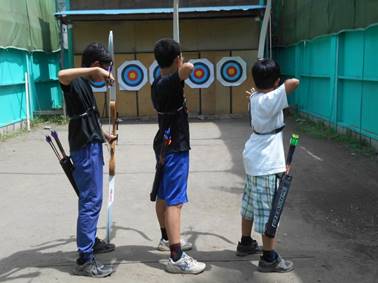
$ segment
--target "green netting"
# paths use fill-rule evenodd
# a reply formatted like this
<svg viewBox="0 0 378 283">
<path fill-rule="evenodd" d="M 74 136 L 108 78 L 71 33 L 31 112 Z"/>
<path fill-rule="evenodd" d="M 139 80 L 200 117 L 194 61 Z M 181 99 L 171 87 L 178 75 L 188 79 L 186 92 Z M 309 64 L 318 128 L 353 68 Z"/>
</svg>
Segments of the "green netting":
<svg viewBox="0 0 378 283">
<path fill-rule="evenodd" d="M 289 45 L 304 40 L 310 39 L 320 35 L 336 33 L 342 30 L 347 29 L 364 28 L 374 23 L 378 22 L 378 0 L 283 0 L 278 1 L 273 1 L 273 33 L 275 45 Z"/>
<path fill-rule="evenodd" d="M 2 0 L 0 7 L 0 46 L 4 48 L 10 47 L 24 49 L 31 51 L 39 50 L 48 51 L 55 51 L 59 49 L 59 33 L 58 24 L 54 16 L 56 10 L 55 1 L 47 0 Z"/>
</svg>

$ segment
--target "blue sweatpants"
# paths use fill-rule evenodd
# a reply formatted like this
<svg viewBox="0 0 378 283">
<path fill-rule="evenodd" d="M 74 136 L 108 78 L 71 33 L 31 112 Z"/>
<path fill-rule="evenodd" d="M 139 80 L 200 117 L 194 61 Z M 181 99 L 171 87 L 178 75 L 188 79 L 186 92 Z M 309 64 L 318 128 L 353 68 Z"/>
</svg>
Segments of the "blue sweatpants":
<svg viewBox="0 0 378 283">
<path fill-rule="evenodd" d="M 103 156 L 102 143 L 91 143 L 79 150 L 71 152 L 71 158 L 75 167 L 73 174 L 80 192 L 79 201 L 79 210 L 77 222 L 77 245 L 80 256 L 84 261 L 90 260 L 93 256 L 93 247 L 95 240 L 100 210 L 102 205 L 103 193 L 103 164 L 104 166 Z"/>
</svg>

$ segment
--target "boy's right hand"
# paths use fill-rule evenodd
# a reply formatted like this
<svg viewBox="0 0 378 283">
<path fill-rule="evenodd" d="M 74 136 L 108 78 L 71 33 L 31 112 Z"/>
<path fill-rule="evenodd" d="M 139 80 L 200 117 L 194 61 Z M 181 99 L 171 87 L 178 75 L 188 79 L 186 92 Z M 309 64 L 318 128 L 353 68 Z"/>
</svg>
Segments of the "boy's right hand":
<svg viewBox="0 0 378 283">
<path fill-rule="evenodd" d="M 245 91 L 245 96 L 248 100 L 250 97 L 251 96 L 257 91 L 253 88 L 252 87 L 250 91 Z"/>
<path fill-rule="evenodd" d="M 112 85 L 114 82 L 114 78 L 112 74 L 108 71 L 104 69 L 99 67 L 95 67 L 93 71 L 92 76 L 95 81 L 104 81 L 108 84 L 106 85 Z"/>
</svg>

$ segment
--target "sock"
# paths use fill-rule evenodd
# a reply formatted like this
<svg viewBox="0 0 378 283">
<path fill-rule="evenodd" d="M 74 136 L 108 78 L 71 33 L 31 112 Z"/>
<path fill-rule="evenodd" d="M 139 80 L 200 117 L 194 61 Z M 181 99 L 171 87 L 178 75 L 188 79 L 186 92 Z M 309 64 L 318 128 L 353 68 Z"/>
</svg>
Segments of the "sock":
<svg viewBox="0 0 378 283">
<path fill-rule="evenodd" d="M 161 232 L 161 238 L 167 241 L 168 239 L 167 232 L 165 228 L 160 228 Z"/>
<path fill-rule="evenodd" d="M 181 249 L 181 244 L 179 243 L 171 245 L 170 244 L 170 248 L 171 256 L 172 260 L 176 262 L 177 261 L 180 259 L 183 253 Z"/>
<path fill-rule="evenodd" d="M 241 245 L 246 246 L 251 245 L 252 243 L 252 238 L 249 236 L 242 236 L 241 241 Z"/>
<path fill-rule="evenodd" d="M 276 260 L 278 256 L 278 254 L 273 250 L 269 251 L 263 250 L 263 256 L 262 256 L 265 261 L 272 262 Z"/>
</svg>

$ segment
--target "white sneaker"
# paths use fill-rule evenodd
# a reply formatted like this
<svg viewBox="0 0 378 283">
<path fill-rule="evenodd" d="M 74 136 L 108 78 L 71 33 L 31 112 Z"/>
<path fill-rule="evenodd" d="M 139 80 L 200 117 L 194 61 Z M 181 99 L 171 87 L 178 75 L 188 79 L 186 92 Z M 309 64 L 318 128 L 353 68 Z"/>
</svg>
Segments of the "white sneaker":
<svg viewBox="0 0 378 283">
<path fill-rule="evenodd" d="M 169 245 L 169 241 L 162 238 L 159 243 L 157 249 L 160 251 L 170 251 Z M 187 251 L 192 249 L 192 243 L 185 241 L 187 240 L 181 239 L 180 242 L 181 247 L 182 251 Z"/>
<path fill-rule="evenodd" d="M 204 271 L 206 267 L 206 263 L 199 262 L 194 259 L 185 253 L 183 253 L 181 258 L 178 261 L 174 262 L 170 257 L 168 263 L 166 266 L 166 271 L 171 273 L 192 274 L 198 274 Z"/>
</svg>

